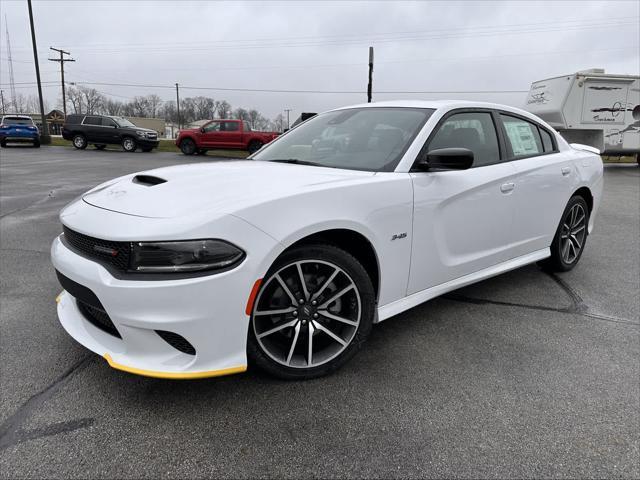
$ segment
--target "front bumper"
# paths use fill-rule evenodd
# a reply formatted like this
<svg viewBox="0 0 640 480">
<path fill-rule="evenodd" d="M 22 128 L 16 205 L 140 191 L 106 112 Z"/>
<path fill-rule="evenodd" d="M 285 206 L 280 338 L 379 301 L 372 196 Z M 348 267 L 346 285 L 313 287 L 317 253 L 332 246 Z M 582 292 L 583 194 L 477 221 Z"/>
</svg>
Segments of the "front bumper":
<svg viewBox="0 0 640 480">
<path fill-rule="evenodd" d="M 159 145 L 159 140 L 154 140 L 143 138 L 138 137 L 136 141 L 138 145 L 138 146 L 146 148 L 157 148 Z"/>
<path fill-rule="evenodd" d="M 7 142 L 16 143 L 31 143 L 35 142 L 39 140 L 39 135 L 35 134 L 24 135 L 20 134 L 9 134 L 7 135 L 0 135 L 0 140 L 3 140 Z"/>
<path fill-rule="evenodd" d="M 175 280 L 123 280 L 113 277 L 102 265 L 71 250 L 57 237 L 52 244 L 51 255 L 54 268 L 68 278 L 93 292 L 103 306 L 121 337 L 114 336 L 97 327 L 86 318 L 72 295 L 64 290 L 57 299 L 57 313 L 62 326 L 76 340 L 87 348 L 104 357 L 112 367 L 135 374 L 161 378 L 187 379 L 213 377 L 246 371 L 246 347 L 249 319 L 245 311 L 248 299 L 259 269 L 255 256 L 248 255 L 244 262 L 233 270 L 213 275 Z M 195 355 L 182 353 L 162 338 L 156 331 L 171 332 L 180 335 L 194 346 Z M 251 232 L 256 241 L 264 243 L 265 239 Z M 253 230 L 250 225 L 238 220 L 245 228 Z"/>
</svg>

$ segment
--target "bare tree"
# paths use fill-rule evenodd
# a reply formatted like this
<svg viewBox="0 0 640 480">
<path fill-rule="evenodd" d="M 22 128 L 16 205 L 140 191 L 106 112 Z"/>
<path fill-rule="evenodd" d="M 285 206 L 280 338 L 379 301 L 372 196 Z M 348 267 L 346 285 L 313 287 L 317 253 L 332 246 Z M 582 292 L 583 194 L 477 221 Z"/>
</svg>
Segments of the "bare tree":
<svg viewBox="0 0 640 480">
<path fill-rule="evenodd" d="M 242 108 L 238 107 L 240 108 L 236 108 L 233 112 L 233 118 L 241 120 L 250 121 L 250 118 L 249 113 L 246 109 Z"/>
<path fill-rule="evenodd" d="M 152 94 L 147 96 L 148 115 L 153 118 L 157 118 L 160 112 L 160 108 L 162 104 L 162 100 L 157 94 Z"/>
<path fill-rule="evenodd" d="M 216 106 L 217 116 L 220 118 L 228 118 L 228 117 L 231 113 L 231 106 L 227 101 L 224 100 L 216 102 Z"/>
<path fill-rule="evenodd" d="M 102 112 L 104 103 L 106 99 L 103 95 L 96 90 L 92 88 L 88 88 L 80 86 L 79 89 L 81 93 L 85 111 L 82 113 L 91 114 L 98 114 Z"/>
<path fill-rule="evenodd" d="M 72 86 L 67 88 L 66 93 L 68 103 L 70 104 L 73 110 L 73 113 L 78 114 L 83 113 L 83 97 L 78 87 L 74 87 Z"/>
<path fill-rule="evenodd" d="M 106 99 L 104 103 L 104 112 L 109 115 L 120 116 L 123 112 L 123 103 L 117 100 Z"/>
</svg>

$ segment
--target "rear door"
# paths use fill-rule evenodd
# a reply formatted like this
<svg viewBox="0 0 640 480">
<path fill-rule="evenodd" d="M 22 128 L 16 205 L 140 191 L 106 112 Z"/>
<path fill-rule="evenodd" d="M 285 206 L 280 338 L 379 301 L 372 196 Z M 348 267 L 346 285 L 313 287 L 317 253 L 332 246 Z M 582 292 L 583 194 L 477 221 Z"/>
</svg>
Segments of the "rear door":
<svg viewBox="0 0 640 480">
<path fill-rule="evenodd" d="M 242 133 L 241 126 L 239 121 L 225 121 L 221 123 L 221 127 L 220 131 L 222 142 L 222 146 L 227 147 L 238 148 L 242 147 Z"/>
<path fill-rule="evenodd" d="M 499 116 L 506 143 L 508 158 L 518 173 L 515 185 L 513 197 L 515 204 L 515 212 L 513 233 L 515 237 L 514 255 L 519 256 L 549 247 L 553 239 L 562 213 L 578 181 L 578 173 L 571 161 L 558 151 L 554 136 L 544 127 L 526 118 L 503 111 Z"/>
<path fill-rule="evenodd" d="M 414 192 L 414 212 L 411 268 L 407 294 L 411 294 L 487 268 L 505 261 L 512 257 L 514 203 L 512 195 L 517 171 L 511 163 L 501 161 L 504 157 L 504 145 L 497 133 L 498 118 L 494 112 L 484 109 L 450 111 L 439 123 L 420 154 L 425 156 L 429 150 L 452 147 L 468 148 L 474 152 L 474 163 L 470 169 L 455 171 L 432 171 L 411 173 Z"/>
<path fill-rule="evenodd" d="M 83 125 L 84 126 L 83 131 L 88 141 L 92 143 L 104 141 L 104 130 L 102 126 L 102 117 L 98 116 L 89 116 L 89 115 L 84 118 Z"/>
</svg>

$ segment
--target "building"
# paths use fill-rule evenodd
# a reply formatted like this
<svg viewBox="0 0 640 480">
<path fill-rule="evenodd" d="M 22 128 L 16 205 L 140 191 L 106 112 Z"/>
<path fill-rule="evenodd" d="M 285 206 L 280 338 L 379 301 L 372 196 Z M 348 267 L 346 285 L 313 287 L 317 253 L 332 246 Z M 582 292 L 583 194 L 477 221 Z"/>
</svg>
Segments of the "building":
<svg viewBox="0 0 640 480">
<path fill-rule="evenodd" d="M 46 115 L 46 119 L 50 135 L 61 135 L 62 126 L 64 123 L 64 114 L 62 111 L 54 109 Z M 41 113 L 27 113 L 22 115 L 30 116 L 38 128 L 42 131 Z"/>
</svg>

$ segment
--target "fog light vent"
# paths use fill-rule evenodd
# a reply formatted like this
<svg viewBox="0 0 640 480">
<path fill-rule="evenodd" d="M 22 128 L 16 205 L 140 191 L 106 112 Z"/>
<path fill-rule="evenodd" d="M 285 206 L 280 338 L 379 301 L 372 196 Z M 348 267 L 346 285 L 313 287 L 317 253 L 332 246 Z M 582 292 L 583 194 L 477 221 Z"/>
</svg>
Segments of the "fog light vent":
<svg viewBox="0 0 640 480">
<path fill-rule="evenodd" d="M 190 355 L 195 355 L 195 350 L 193 346 L 183 337 L 173 332 L 166 331 L 156 330 L 156 333 L 164 340 L 173 347 L 183 353 Z"/>
</svg>

